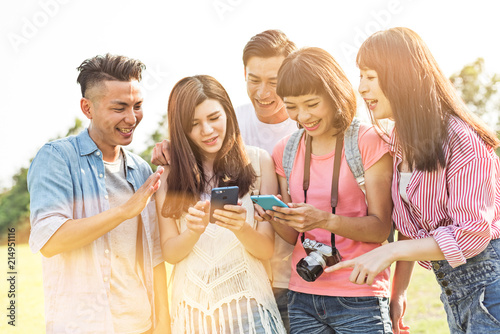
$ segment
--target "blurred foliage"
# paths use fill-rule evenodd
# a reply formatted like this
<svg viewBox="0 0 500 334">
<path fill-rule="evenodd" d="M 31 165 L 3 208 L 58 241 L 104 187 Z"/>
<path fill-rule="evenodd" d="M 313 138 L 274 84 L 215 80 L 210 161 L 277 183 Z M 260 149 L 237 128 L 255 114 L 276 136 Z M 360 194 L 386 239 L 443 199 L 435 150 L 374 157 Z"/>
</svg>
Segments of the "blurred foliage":
<svg viewBox="0 0 500 334">
<path fill-rule="evenodd" d="M 29 195 L 27 187 L 27 176 L 28 168 L 21 168 L 17 174 L 13 176 L 14 185 L 8 190 L 0 194 L 0 231 L 6 233 L 8 227 L 11 227 L 21 225 L 25 226 L 27 221 L 29 220 Z"/>
<path fill-rule="evenodd" d="M 83 129 L 83 123 L 81 119 L 77 118 L 75 120 L 75 124 L 69 129 L 65 137 L 71 136 L 72 135 L 76 135 L 82 131 Z"/>
<path fill-rule="evenodd" d="M 499 92 L 500 86 L 500 74 L 487 74 L 483 58 L 478 58 L 475 62 L 465 65 L 461 71 L 452 75 L 450 79 L 454 85 L 470 111 L 482 118 L 491 128 L 497 132 L 497 136 L 500 137 L 500 96 Z M 500 147 L 495 151 L 500 157 Z"/>
<path fill-rule="evenodd" d="M 29 195 L 27 187 L 27 180 L 28 168 L 21 168 L 17 174 L 13 176 L 13 186 L 0 194 L 0 236 L 3 237 L 6 233 L 8 227 L 16 227 L 16 230 L 29 229 L 29 217 L 30 213 L 29 208 Z M 75 123 L 68 131 L 65 136 L 75 135 L 83 129 L 83 122 L 79 119 L 75 119 Z M 27 234 L 21 231 L 19 235 L 23 235 Z"/>
<path fill-rule="evenodd" d="M 455 86 L 470 110 L 484 119 L 489 125 L 494 127 L 498 132 L 500 129 L 500 122 L 498 110 L 500 109 L 500 95 L 499 91 L 500 79 L 500 75 L 496 74 L 490 75 L 485 71 L 484 60 L 479 57 L 476 61 L 463 67 L 461 71 L 451 76 L 450 79 Z M 14 185 L 9 189 L 3 191 L 0 195 L 0 236 L 6 236 L 6 227 L 15 227 L 18 229 L 29 229 L 29 195 L 27 189 L 27 168 L 21 168 L 17 174 L 13 176 Z M 155 171 L 156 167 L 150 163 L 151 155 L 155 143 L 162 141 L 166 136 L 166 114 L 159 123 L 157 129 L 148 140 L 148 147 L 139 155 L 147 161 Z M 78 134 L 83 128 L 83 121 L 77 118 L 74 125 L 68 131 L 66 136 Z M 498 155 L 500 150 L 497 150 Z"/>
<path fill-rule="evenodd" d="M 165 113 L 160 122 L 159 122 L 156 130 L 151 136 L 148 140 L 147 144 L 148 144 L 147 148 L 141 153 L 139 154 L 151 167 L 154 172 L 157 167 L 151 163 L 151 157 L 153 149 L 156 143 L 163 141 L 166 137 L 167 119 L 166 121 L 167 116 Z"/>
<path fill-rule="evenodd" d="M 478 58 L 476 61 L 463 67 L 461 71 L 451 76 L 450 79 L 471 111 L 481 117 L 490 114 L 498 115 L 498 109 L 500 106 L 500 97 L 497 95 L 500 81 L 500 75 L 496 74 L 488 75 L 485 71 L 483 58 Z"/>
</svg>

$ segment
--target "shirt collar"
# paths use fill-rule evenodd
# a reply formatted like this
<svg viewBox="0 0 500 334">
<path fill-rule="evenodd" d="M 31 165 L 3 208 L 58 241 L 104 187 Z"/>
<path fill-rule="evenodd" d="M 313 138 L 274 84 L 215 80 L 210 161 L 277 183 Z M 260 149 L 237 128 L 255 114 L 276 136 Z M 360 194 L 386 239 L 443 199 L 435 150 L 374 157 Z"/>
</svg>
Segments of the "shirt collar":
<svg viewBox="0 0 500 334">
<path fill-rule="evenodd" d="M 92 154 L 93 153 L 98 150 L 98 148 L 94 141 L 91 138 L 88 132 L 88 129 L 84 129 L 81 133 L 77 135 L 77 140 L 81 156 L 88 155 Z"/>
<path fill-rule="evenodd" d="M 129 152 L 121 147 L 121 151 L 122 151 L 125 162 L 125 165 L 128 167 L 126 168 L 137 169 L 138 167 L 136 161 L 136 160 L 131 157 Z"/>
<path fill-rule="evenodd" d="M 77 135 L 77 140 L 81 156 L 90 155 L 97 151 L 101 152 L 100 151 L 96 144 L 91 138 L 88 132 L 88 128 L 87 128 Z M 127 168 L 138 169 L 137 164 L 135 160 L 131 157 L 129 152 L 125 150 L 121 146 L 120 150 L 121 149 Z"/>
</svg>

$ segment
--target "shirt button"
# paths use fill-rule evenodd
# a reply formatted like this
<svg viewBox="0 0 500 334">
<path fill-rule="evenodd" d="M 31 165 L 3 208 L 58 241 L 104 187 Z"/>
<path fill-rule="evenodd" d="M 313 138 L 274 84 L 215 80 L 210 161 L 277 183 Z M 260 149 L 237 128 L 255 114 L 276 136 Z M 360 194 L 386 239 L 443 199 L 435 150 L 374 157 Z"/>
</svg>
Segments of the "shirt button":
<svg viewBox="0 0 500 334">
<path fill-rule="evenodd" d="M 448 289 L 445 290 L 446 295 L 450 296 L 452 293 L 452 291 Z"/>
<path fill-rule="evenodd" d="M 109 252 L 109 250 L 107 248 L 104 252 L 106 253 L 104 254 L 108 254 Z"/>
<path fill-rule="evenodd" d="M 106 200 L 107 199 L 110 197 L 107 195 L 104 196 Z"/>
<path fill-rule="evenodd" d="M 104 282 L 106 282 L 108 281 L 108 277 L 104 277 L 103 281 L 104 279 Z"/>
<path fill-rule="evenodd" d="M 440 265 L 436 262 L 433 263 L 433 267 L 435 270 L 439 270 L 440 269 Z"/>
<path fill-rule="evenodd" d="M 100 156 L 102 154 L 98 151 L 94 154 L 96 154 L 96 156 Z"/>
<path fill-rule="evenodd" d="M 444 276 L 444 273 L 440 272 L 438 274 L 437 272 L 437 277 L 441 279 L 444 278 L 445 274 Z"/>
<path fill-rule="evenodd" d="M 99 176 L 101 179 L 104 175 L 103 174 L 99 174 Z"/>
<path fill-rule="evenodd" d="M 442 285 L 445 287 L 447 287 L 449 283 L 446 281 L 442 281 Z"/>
</svg>

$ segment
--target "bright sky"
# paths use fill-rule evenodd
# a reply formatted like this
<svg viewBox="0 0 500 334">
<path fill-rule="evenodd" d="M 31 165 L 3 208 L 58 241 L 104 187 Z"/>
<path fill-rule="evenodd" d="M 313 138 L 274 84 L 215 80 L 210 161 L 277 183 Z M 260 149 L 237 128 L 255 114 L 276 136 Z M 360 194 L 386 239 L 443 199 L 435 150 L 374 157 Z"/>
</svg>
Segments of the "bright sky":
<svg viewBox="0 0 500 334">
<path fill-rule="evenodd" d="M 168 98 L 172 86 L 183 77 L 198 74 L 211 74 L 225 86 L 235 106 L 248 102 L 241 58 L 243 47 L 251 36 L 268 29 L 281 29 L 299 46 L 313 46 L 322 47 L 333 55 L 344 69 L 357 90 L 359 74 L 354 62 L 357 50 L 363 40 L 375 31 L 395 26 L 406 26 L 416 31 L 426 42 L 448 77 L 479 57 L 485 58 L 487 70 L 500 73 L 500 48 L 497 35 L 500 31 L 498 16 L 500 6 L 496 1 L 480 0 L 473 1 L 461 0 L 423 1 L 391 0 L 342 1 L 318 0 L 307 2 L 300 0 L 230 0 L 160 1 L 118 0 L 101 1 L 93 0 L 25 0 L 21 1 L 2 1 L 0 5 L 0 58 L 3 78 L 0 82 L 2 101 L 0 128 L 0 189 L 11 185 L 11 177 L 22 167 L 28 167 L 30 160 L 47 140 L 65 134 L 76 118 L 85 119 L 79 107 L 80 89 L 76 83 L 77 73 L 76 68 L 84 59 L 109 52 L 137 58 L 146 63 L 148 70 L 143 81 L 147 94 L 144 106 L 145 116 L 134 137 L 134 143 L 129 147 L 138 152 L 145 148 L 145 143 L 166 111 Z"/>
</svg>

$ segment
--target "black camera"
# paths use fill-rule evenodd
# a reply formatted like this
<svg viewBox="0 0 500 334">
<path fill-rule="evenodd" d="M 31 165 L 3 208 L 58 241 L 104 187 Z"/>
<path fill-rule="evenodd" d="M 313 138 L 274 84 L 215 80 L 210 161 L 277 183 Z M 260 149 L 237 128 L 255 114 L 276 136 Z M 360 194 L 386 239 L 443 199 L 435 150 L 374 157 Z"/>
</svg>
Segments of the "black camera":
<svg viewBox="0 0 500 334">
<path fill-rule="evenodd" d="M 326 266 L 331 266 L 341 261 L 341 256 L 337 249 L 314 240 L 306 239 L 302 242 L 307 255 L 307 256 L 299 261 L 296 266 L 297 273 L 306 281 L 313 282 L 322 274 Z"/>
</svg>

